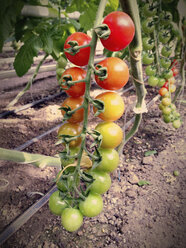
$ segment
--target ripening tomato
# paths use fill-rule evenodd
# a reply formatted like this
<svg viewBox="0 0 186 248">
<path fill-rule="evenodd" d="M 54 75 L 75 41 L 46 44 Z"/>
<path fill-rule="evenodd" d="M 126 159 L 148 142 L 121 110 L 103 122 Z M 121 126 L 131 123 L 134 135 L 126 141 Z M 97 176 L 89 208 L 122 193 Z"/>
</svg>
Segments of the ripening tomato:
<svg viewBox="0 0 186 248">
<path fill-rule="evenodd" d="M 173 84 L 175 84 L 176 80 L 175 80 L 174 76 L 168 79 L 168 83 Z"/>
<path fill-rule="evenodd" d="M 56 191 L 50 196 L 49 201 L 49 208 L 52 213 L 56 215 L 59 215 L 60 216 L 65 208 L 69 205 L 68 204 L 67 200 L 62 199 L 61 195 L 60 197 L 60 193 L 58 190 Z"/>
<path fill-rule="evenodd" d="M 62 212 L 61 219 L 61 223 L 62 225 L 67 231 L 72 232 L 77 231 L 83 223 L 83 216 L 81 212 L 80 211 L 80 210 L 73 208 L 67 208 Z"/>
<path fill-rule="evenodd" d="M 66 98 L 62 104 L 62 107 L 70 107 L 72 111 L 73 110 L 81 106 L 82 105 L 84 100 L 83 97 L 70 97 Z M 79 123 L 83 121 L 84 117 L 84 108 L 82 108 L 78 110 L 74 113 L 73 114 L 67 121 L 70 123 Z M 65 111 L 63 110 L 61 111 L 64 116 L 65 112 Z"/>
<path fill-rule="evenodd" d="M 64 46 L 64 50 L 66 56 L 69 60 L 71 62 L 76 65 L 81 66 L 87 65 L 89 60 L 90 52 L 90 47 L 81 48 L 75 55 L 70 54 L 69 52 L 65 51 L 65 49 L 67 49 L 71 47 L 68 43 L 70 41 L 76 41 L 78 44 L 78 46 L 87 45 L 91 42 L 91 38 L 86 34 L 81 32 L 77 32 L 72 34 L 66 39 Z"/>
<path fill-rule="evenodd" d="M 110 175 L 106 172 L 94 170 L 92 171 L 87 172 L 93 177 L 94 181 L 91 185 L 90 187 L 90 191 L 94 193 L 103 194 L 106 192 L 107 192 L 111 185 L 111 180 Z"/>
<path fill-rule="evenodd" d="M 85 200 L 80 202 L 79 204 L 79 208 L 81 212 L 84 216 L 91 217 L 97 216 L 102 211 L 103 207 L 103 201 L 101 196 L 100 195 L 100 194 L 90 192 L 88 196 Z"/>
<path fill-rule="evenodd" d="M 98 65 L 100 65 L 107 68 L 107 74 L 108 74 L 106 79 L 100 79 L 99 76 L 95 75 L 95 79 L 98 85 L 104 89 L 111 90 L 117 90 L 125 86 L 128 81 L 129 77 L 129 70 L 127 65 L 124 61 L 119 58 L 115 57 L 109 57 L 98 63 Z"/>
<path fill-rule="evenodd" d="M 169 88 L 171 93 L 174 93 L 176 90 L 176 86 L 173 84 L 171 84 Z"/>
<path fill-rule="evenodd" d="M 110 13 L 104 18 L 103 23 L 108 25 L 109 28 L 111 33 L 110 34 L 108 38 L 104 39 L 100 39 L 102 43 L 105 48 L 111 51 L 118 51 L 123 49 L 129 45 L 133 39 L 135 32 L 135 27 L 133 22 L 130 16 L 124 12 L 119 11 L 115 11 Z"/>
<path fill-rule="evenodd" d="M 101 147 L 104 148 L 114 148 L 118 146 L 121 142 L 123 138 L 123 132 L 122 130 L 116 123 L 108 121 L 106 121 L 98 124 L 95 129 L 99 132 L 100 132 L 102 136 L 102 140 Z"/>
<path fill-rule="evenodd" d="M 100 94 L 94 98 L 100 100 L 104 102 L 104 112 L 101 113 L 97 116 L 100 118 L 105 121 L 114 121 L 118 119 L 123 115 L 125 106 L 122 98 L 118 93 L 114 92 L 104 92 Z M 97 109 L 98 108 L 93 108 L 95 114 L 97 110 Z"/>
<path fill-rule="evenodd" d="M 167 97 L 166 97 L 162 99 L 162 104 L 165 106 L 169 106 L 171 103 L 171 99 Z"/>
<path fill-rule="evenodd" d="M 58 132 L 58 136 L 60 139 L 60 135 L 65 135 L 76 136 L 80 134 L 82 130 L 82 127 L 78 124 L 68 123 L 63 124 L 59 129 Z M 70 142 L 70 147 L 74 147 L 78 146 L 81 142 L 81 138 L 79 136 L 78 138 Z"/>
<path fill-rule="evenodd" d="M 174 65 L 171 70 L 173 71 L 173 76 L 175 76 L 179 73 L 179 69 L 177 69 Z"/>
<path fill-rule="evenodd" d="M 162 87 L 161 89 L 160 87 L 159 93 L 162 97 L 163 96 L 168 92 L 168 89 L 164 87 Z"/>
<path fill-rule="evenodd" d="M 71 81 L 75 81 L 85 79 L 86 75 L 86 71 L 78 67 L 72 67 L 65 70 L 61 77 L 68 75 L 70 75 L 72 79 Z M 74 83 L 76 84 L 72 86 L 67 90 L 65 90 L 68 95 L 74 97 L 79 97 L 83 95 L 84 95 L 86 85 L 85 82 L 80 82 L 78 83 Z M 62 87 L 65 88 L 67 88 L 67 86 L 64 86 L 62 83 Z M 63 81 L 65 81 L 64 79 Z"/>
<path fill-rule="evenodd" d="M 113 172 L 117 167 L 119 163 L 119 156 L 118 152 L 114 149 L 104 148 L 99 148 L 99 151 L 102 158 L 101 162 L 100 162 L 96 168 L 96 170 L 108 172 Z"/>
</svg>

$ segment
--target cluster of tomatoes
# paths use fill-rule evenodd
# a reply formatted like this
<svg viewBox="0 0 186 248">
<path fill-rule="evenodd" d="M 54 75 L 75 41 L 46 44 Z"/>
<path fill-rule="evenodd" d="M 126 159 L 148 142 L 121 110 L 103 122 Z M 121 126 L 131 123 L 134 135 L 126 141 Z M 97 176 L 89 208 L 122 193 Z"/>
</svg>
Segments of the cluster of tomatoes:
<svg viewBox="0 0 186 248">
<path fill-rule="evenodd" d="M 125 105 L 121 96 L 115 91 L 122 88 L 128 82 L 129 76 L 129 70 L 127 64 L 119 58 L 113 57 L 106 58 L 100 62 L 91 70 L 94 74 L 96 83 L 105 91 L 92 99 L 89 94 L 86 94 L 86 86 L 89 82 L 86 81 L 87 71 L 79 66 L 86 66 L 89 60 L 91 48 L 91 39 L 87 34 L 80 32 L 76 32 L 69 36 L 65 42 L 64 49 L 66 57 L 74 66 L 64 70 L 64 64 L 62 63 L 60 72 L 60 60 L 58 64 L 59 74 L 62 73 L 60 82 L 68 97 L 63 101 L 61 111 L 67 122 L 60 127 L 58 131 L 58 137 L 59 139 L 65 135 L 70 137 L 74 136 L 76 138 L 68 143 L 70 158 L 62 159 L 62 169 L 64 173 L 58 177 L 57 184 L 58 190 L 52 194 L 49 200 L 49 207 L 52 213 L 61 216 L 61 222 L 63 227 L 70 232 L 76 231 L 83 223 L 83 216 L 93 217 L 99 214 L 103 208 L 103 200 L 101 195 L 109 190 L 111 183 L 111 178 L 109 173 L 113 172 L 117 167 L 119 162 L 119 155 L 115 148 L 120 144 L 123 138 L 123 132 L 119 125 L 115 123 L 124 113 Z M 82 145 L 82 134 L 87 136 L 88 130 L 82 123 L 84 121 L 85 109 L 88 103 L 88 111 L 93 111 L 100 121 L 95 128 L 95 131 L 99 133 L 102 138 L 100 145 L 96 147 L 94 154 L 99 153 L 101 157 L 101 160 L 94 169 L 90 168 L 85 170 L 86 176 L 93 179 L 89 185 L 81 176 L 77 175 L 76 166 L 69 166 L 75 162 Z M 132 19 L 125 13 L 116 11 L 111 13 L 105 17 L 103 23 L 108 25 L 110 32 L 109 38 L 104 39 L 100 39 L 104 47 L 112 51 L 117 51 L 125 48 L 133 40 L 135 29 Z M 82 182 L 84 182 L 87 187 L 83 198 L 77 196 L 78 188 L 83 188 Z M 99 112 L 94 102 L 103 103 L 103 109 Z M 72 46 L 81 46 L 74 54 Z M 75 82 L 74 85 L 68 86 L 68 82 Z M 73 113 L 68 116 L 69 111 Z M 89 96 L 89 102 L 86 101 Z M 93 106 L 89 105 L 93 102 Z"/>
<path fill-rule="evenodd" d="M 162 7 L 158 1 L 154 1 L 148 2 L 144 1 L 142 5 L 141 11 L 142 25 L 143 36 L 142 40 L 143 46 L 143 64 L 147 65 L 145 69 L 145 72 L 148 77 L 148 84 L 153 87 L 160 86 L 159 94 L 161 95 L 162 99 L 160 106 L 159 106 L 162 111 L 163 119 L 166 123 L 173 122 L 173 128 L 179 128 L 181 124 L 180 118 L 180 114 L 177 113 L 175 105 L 171 103 L 171 93 L 174 93 L 176 90 L 176 81 L 175 76 L 179 73 L 176 60 L 171 64 L 171 56 L 174 56 L 175 52 L 173 48 L 174 44 L 179 41 L 180 37 L 179 33 L 176 31 L 172 21 L 172 14 L 166 10 L 162 10 L 160 14 L 157 19 L 158 13 Z M 168 1 L 163 1 L 165 8 Z"/>
</svg>

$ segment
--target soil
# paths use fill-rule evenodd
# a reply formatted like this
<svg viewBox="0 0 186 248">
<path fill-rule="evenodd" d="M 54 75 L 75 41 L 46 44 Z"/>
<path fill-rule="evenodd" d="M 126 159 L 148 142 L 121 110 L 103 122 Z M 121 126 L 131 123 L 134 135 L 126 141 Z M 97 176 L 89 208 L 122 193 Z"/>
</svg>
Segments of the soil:
<svg viewBox="0 0 186 248">
<path fill-rule="evenodd" d="M 5 248 L 99 248 L 182 248 L 186 247 L 186 171 L 185 167 L 186 161 L 185 136 L 186 132 L 186 120 L 183 104 L 180 110 L 183 122 L 182 128 L 174 130 L 171 125 L 163 123 L 157 101 L 144 116 L 138 132 L 126 145 L 120 160 L 120 164 L 117 170 L 111 174 L 112 185 L 108 192 L 103 195 L 104 209 L 99 216 L 92 218 L 84 218 L 84 224 L 77 232 L 71 233 L 64 230 L 60 223 L 60 218 L 51 214 L 47 204 L 43 207 L 0 247 Z M 0 232 L 17 217 L 37 201 L 42 195 L 36 194 L 30 197 L 30 192 L 39 192 L 45 194 L 52 186 L 58 170 L 50 167 L 39 169 L 27 164 L 19 164 L 1 161 L 0 166 Z M 0 147 L 14 149 L 25 142 L 43 133 L 61 122 L 62 118 L 59 108 L 64 96 L 54 99 L 0 120 Z M 51 73 L 43 78 L 40 74 L 30 91 L 21 98 L 17 106 L 25 104 L 56 92 L 58 86 L 55 76 Z M 57 130 L 40 140 L 27 147 L 24 151 L 49 155 L 55 155 L 58 151 L 55 146 Z M 0 100 L 1 110 L 9 103 L 20 89 L 18 78 L 7 80 L 1 80 L 1 95 Z M 135 99 L 134 91 L 122 95 L 127 105 L 133 105 Z M 89 124 L 92 129 L 99 120 L 90 114 Z M 147 99 L 151 99 L 157 94 L 157 90 L 148 89 Z M 91 95 L 97 95 L 100 89 L 93 86 Z M 145 157 L 145 151 L 156 151 L 156 154 Z M 148 184 L 141 186 L 137 185 L 140 180 L 145 180 Z M 121 118 L 118 122 L 121 127 L 125 119 Z M 13 90 L 13 84 L 18 81 L 18 86 Z M 178 177 L 173 174 L 174 170 L 179 172 Z M 128 111 L 128 119 L 133 114 Z"/>
</svg>

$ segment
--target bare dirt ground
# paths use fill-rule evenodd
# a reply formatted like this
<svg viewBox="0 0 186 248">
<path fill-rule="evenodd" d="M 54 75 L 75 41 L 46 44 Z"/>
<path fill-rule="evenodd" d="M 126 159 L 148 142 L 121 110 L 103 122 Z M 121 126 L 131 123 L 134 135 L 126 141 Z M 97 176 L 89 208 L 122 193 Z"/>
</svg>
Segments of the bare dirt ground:
<svg viewBox="0 0 186 248">
<path fill-rule="evenodd" d="M 186 119 L 184 111 L 184 105 L 180 106 L 183 123 L 180 129 L 175 131 L 169 124 L 162 123 L 157 102 L 144 116 L 138 132 L 125 146 L 118 170 L 112 173 L 112 186 L 104 196 L 104 209 L 99 216 L 92 218 L 85 218 L 83 226 L 76 233 L 69 233 L 62 228 L 59 217 L 52 215 L 49 210 L 47 204 L 43 207 L 9 239 L 3 244 L 2 248 L 100 248 L 106 247 L 111 248 L 186 248 L 186 171 L 185 167 L 186 161 L 185 137 L 186 131 Z M 44 194 L 50 189 L 58 170 L 54 168 L 38 169 L 31 165 L 8 162 L 0 162 L 0 232 L 18 216 L 39 199 L 40 195 L 29 196 L 29 192 L 40 192 Z M 63 100 L 63 96 L 50 101 L 0 120 L 0 147 L 13 149 L 30 139 L 48 130 L 59 123 L 62 117 L 58 108 Z M 58 85 L 55 77 L 51 76 L 39 80 L 34 84 L 30 93 L 26 93 L 20 101 L 18 106 L 57 92 Z M 28 152 L 52 155 L 58 153 L 55 146 L 57 130 L 25 149 Z M 1 109 L 7 104 L 20 89 L 19 87 L 12 91 L 12 85 L 5 87 L 2 79 L 0 101 Z M 129 101 L 134 99 L 133 91 L 122 96 Z M 90 115 L 90 126 L 94 127 L 99 120 Z M 156 150 L 157 154 L 145 157 L 144 153 L 150 150 Z M 138 186 L 139 179 L 148 181 L 150 185 Z M 151 99 L 156 90 L 151 92 L 148 88 L 149 92 L 147 96 Z M 175 170 L 179 171 L 179 176 L 175 177 L 172 172 Z M 96 94 L 96 89 L 92 89 L 92 94 Z M 123 118 L 118 123 L 122 126 Z"/>
</svg>

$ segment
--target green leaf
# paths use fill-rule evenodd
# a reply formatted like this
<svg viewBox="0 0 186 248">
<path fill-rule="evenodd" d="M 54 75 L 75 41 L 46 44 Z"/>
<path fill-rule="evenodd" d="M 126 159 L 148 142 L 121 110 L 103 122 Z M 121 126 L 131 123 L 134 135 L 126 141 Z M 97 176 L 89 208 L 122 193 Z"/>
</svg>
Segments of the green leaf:
<svg viewBox="0 0 186 248">
<path fill-rule="evenodd" d="M 1 0 L 0 15 L 0 51 L 1 53 L 4 42 L 11 34 L 15 27 L 16 19 L 19 16 L 24 5 L 23 1 L 21 0 L 13 1 L 15 0 Z"/>
<path fill-rule="evenodd" d="M 41 40 L 40 37 L 33 35 L 32 37 L 25 41 L 25 43 L 20 49 L 18 53 L 15 58 L 14 65 L 14 67 L 18 76 L 20 77 L 24 75 L 30 68 L 33 63 L 33 58 L 38 55 L 38 53 L 42 46 L 43 45 Z"/>
<path fill-rule="evenodd" d="M 157 153 L 157 151 L 156 150 L 152 150 L 150 151 L 146 151 L 144 155 L 146 156 L 144 157 L 150 156 Z"/>
<path fill-rule="evenodd" d="M 43 32 L 40 37 L 41 37 L 41 39 L 43 43 L 43 49 L 46 53 L 51 54 L 53 50 L 53 41 L 50 34 L 51 33 Z"/>
<path fill-rule="evenodd" d="M 151 184 L 147 181 L 145 180 L 141 180 L 138 182 L 138 186 L 140 186 L 140 187 L 145 185 L 149 185 Z"/>
<path fill-rule="evenodd" d="M 105 10 L 105 13 L 104 14 L 106 15 L 111 12 L 114 11 L 116 11 L 118 8 L 119 4 L 119 0 L 108 0 L 107 3 Z"/>
<path fill-rule="evenodd" d="M 81 25 L 84 29 L 84 31 L 90 30 L 93 26 L 96 16 L 97 8 L 97 6 L 92 3 L 92 4 L 89 5 L 80 16 L 79 21 Z"/>
</svg>

